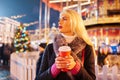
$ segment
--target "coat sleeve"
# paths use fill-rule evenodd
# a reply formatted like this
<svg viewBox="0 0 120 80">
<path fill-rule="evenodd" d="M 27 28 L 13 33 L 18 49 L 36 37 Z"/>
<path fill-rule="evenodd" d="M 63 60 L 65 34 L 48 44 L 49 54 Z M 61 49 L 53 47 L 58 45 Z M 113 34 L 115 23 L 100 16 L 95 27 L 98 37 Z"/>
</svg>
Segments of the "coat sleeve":
<svg viewBox="0 0 120 80">
<path fill-rule="evenodd" d="M 40 67 L 43 54 L 43 53 L 42 51 L 39 55 L 39 57 L 36 64 L 36 77 L 38 75 Z"/>
<path fill-rule="evenodd" d="M 53 66 L 54 61 L 53 60 L 55 59 L 52 59 L 52 61 L 49 60 L 52 58 L 50 58 L 52 55 L 53 51 L 54 50 L 50 49 L 54 47 L 50 45 L 48 45 L 45 50 L 43 54 L 43 57 L 41 63 L 40 70 L 36 78 L 36 80 L 54 80 L 53 76 L 52 78 L 51 69 L 52 64 Z"/>
<path fill-rule="evenodd" d="M 84 67 L 83 65 L 77 75 L 75 75 L 75 79 L 76 78 L 75 80 L 94 80 L 96 79 L 95 72 L 95 67 L 94 54 L 92 50 L 92 47 L 91 47 L 87 45 L 85 49 L 84 63 Z"/>
</svg>

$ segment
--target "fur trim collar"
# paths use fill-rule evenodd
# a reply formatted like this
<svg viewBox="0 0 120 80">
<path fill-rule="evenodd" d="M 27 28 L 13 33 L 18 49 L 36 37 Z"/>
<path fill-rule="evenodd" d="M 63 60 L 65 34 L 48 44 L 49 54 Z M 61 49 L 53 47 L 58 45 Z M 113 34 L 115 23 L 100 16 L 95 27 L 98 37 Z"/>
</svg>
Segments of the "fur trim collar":
<svg viewBox="0 0 120 80">
<path fill-rule="evenodd" d="M 58 34 L 55 38 L 53 44 L 54 50 L 57 56 L 59 52 L 58 53 L 58 48 L 61 46 L 66 46 L 66 45 L 71 47 L 72 53 L 77 54 L 79 53 L 85 48 L 86 44 L 83 39 L 76 37 L 75 38 L 72 42 L 68 44 L 65 39 L 61 34 Z"/>
</svg>

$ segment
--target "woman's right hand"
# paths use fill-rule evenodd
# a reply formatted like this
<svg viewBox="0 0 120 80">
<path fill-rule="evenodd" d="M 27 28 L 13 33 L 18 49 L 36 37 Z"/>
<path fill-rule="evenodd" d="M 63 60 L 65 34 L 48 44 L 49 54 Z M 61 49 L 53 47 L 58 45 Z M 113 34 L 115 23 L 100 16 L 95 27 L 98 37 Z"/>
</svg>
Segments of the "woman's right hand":
<svg viewBox="0 0 120 80">
<path fill-rule="evenodd" d="M 56 57 L 55 62 L 57 68 L 60 69 L 65 69 L 69 70 L 73 69 L 73 68 L 76 64 L 76 63 L 71 55 L 64 57 L 58 56 Z"/>
<path fill-rule="evenodd" d="M 67 68 L 67 64 L 68 64 L 67 60 L 65 60 L 66 58 L 58 56 L 57 58 L 56 56 L 55 63 L 57 68 L 60 69 Z"/>
</svg>

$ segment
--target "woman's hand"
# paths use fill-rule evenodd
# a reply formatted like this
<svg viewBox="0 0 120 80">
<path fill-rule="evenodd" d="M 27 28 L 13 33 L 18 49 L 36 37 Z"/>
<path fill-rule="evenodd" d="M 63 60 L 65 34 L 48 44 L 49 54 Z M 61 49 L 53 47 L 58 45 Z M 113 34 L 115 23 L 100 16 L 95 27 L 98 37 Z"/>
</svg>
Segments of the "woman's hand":
<svg viewBox="0 0 120 80">
<path fill-rule="evenodd" d="M 76 64 L 76 63 L 71 55 L 64 57 L 57 56 L 55 60 L 55 63 L 57 68 L 63 70 L 61 69 L 65 69 L 69 70 L 73 69 Z"/>
</svg>

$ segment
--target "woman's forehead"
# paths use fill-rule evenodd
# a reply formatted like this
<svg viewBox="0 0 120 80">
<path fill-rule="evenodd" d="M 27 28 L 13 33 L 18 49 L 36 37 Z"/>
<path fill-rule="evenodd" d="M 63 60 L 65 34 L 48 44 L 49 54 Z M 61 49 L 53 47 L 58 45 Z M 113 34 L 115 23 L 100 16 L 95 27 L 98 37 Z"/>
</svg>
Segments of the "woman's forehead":
<svg viewBox="0 0 120 80">
<path fill-rule="evenodd" d="M 60 18 L 65 17 L 65 18 L 69 18 L 70 16 L 66 13 L 62 13 L 61 15 L 60 13 Z"/>
</svg>

